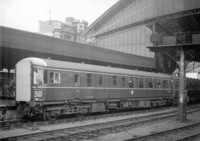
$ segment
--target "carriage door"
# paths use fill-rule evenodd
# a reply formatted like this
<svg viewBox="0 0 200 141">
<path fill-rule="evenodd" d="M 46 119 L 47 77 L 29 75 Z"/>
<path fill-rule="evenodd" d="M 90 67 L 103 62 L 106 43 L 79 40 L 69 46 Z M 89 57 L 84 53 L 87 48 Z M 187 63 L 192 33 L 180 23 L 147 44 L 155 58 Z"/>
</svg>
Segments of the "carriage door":
<svg viewBox="0 0 200 141">
<path fill-rule="evenodd" d="M 31 63 L 28 61 L 22 61 L 18 63 L 17 62 L 16 69 L 16 101 L 30 101 L 31 99 Z"/>
</svg>

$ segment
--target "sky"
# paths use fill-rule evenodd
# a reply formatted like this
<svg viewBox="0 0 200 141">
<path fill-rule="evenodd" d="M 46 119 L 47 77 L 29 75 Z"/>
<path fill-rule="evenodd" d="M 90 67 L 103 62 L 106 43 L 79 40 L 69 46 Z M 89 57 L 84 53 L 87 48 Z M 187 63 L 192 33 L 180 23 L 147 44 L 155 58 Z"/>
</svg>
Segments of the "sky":
<svg viewBox="0 0 200 141">
<path fill-rule="evenodd" d="M 89 25 L 92 23 L 99 17 L 107 10 L 117 2 L 119 0 L 0 0 L 0 26 L 4 26 L 22 30 L 33 32 L 38 32 L 39 28 L 39 21 L 48 21 L 49 19 L 54 20 L 58 20 L 64 22 L 66 17 L 73 17 L 76 19 L 84 20 L 88 21 Z"/>
</svg>

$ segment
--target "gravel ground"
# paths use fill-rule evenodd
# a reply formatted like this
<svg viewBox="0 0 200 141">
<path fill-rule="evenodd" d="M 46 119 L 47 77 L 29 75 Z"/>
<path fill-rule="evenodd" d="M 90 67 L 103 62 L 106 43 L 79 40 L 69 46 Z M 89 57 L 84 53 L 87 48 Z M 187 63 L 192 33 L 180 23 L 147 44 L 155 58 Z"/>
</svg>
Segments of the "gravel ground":
<svg viewBox="0 0 200 141">
<path fill-rule="evenodd" d="M 149 134 L 160 131 L 162 131 L 173 128 L 179 127 L 183 125 L 187 125 L 192 123 L 200 121 L 199 116 L 200 118 L 200 112 L 198 113 L 192 114 L 187 116 L 187 122 L 183 123 L 181 123 L 177 120 L 171 120 L 154 124 L 150 124 L 147 126 L 139 127 L 131 130 L 123 131 L 124 132 L 110 134 L 103 136 L 97 138 L 90 141 L 121 141 L 123 140 L 132 138 L 133 136 L 137 136 Z M 132 117 L 135 117 L 142 116 L 154 113 L 159 113 L 164 111 L 159 111 L 161 112 L 152 112 L 144 114 L 137 114 L 126 116 L 114 117 L 110 117 L 102 119 L 91 120 L 81 121 L 73 123 L 65 123 L 52 125 L 46 126 L 39 126 L 21 129 L 12 130 L 8 131 L 1 131 L 0 133 L 0 137 L 6 137 L 11 136 L 28 134 L 32 133 L 36 133 L 44 131 L 48 131 L 54 129 L 58 129 L 74 127 L 82 125 L 82 126 L 95 123 L 102 123 L 108 121 L 113 121 L 113 119 L 117 120 L 124 119 Z M 163 110 L 166 111 L 170 111 L 174 109 L 175 108 L 170 108 L 167 110 Z"/>
<path fill-rule="evenodd" d="M 122 141 L 128 139 L 130 139 L 137 136 L 146 135 L 157 132 L 164 131 L 166 130 L 175 128 L 180 127 L 186 125 L 192 124 L 193 123 L 200 122 L 200 112 L 197 113 L 195 113 L 188 115 L 187 116 L 187 121 L 183 123 L 179 122 L 179 120 L 177 119 L 161 122 L 154 124 L 148 125 L 125 131 L 118 133 L 109 134 L 104 136 L 99 137 L 95 139 L 89 141 Z"/>
<path fill-rule="evenodd" d="M 73 127 L 88 125 L 88 124 L 101 123 L 107 122 L 115 120 L 127 119 L 128 118 L 141 116 L 153 114 L 157 113 L 161 113 L 165 111 L 167 112 L 170 111 L 174 110 L 176 108 L 170 108 L 165 110 L 157 112 L 152 112 L 140 114 L 136 114 L 125 116 L 114 117 L 110 117 L 99 119 L 94 119 L 82 121 L 67 123 L 56 124 L 45 126 L 37 125 L 34 127 L 18 129 L 6 131 L 1 131 L 0 133 L 0 137 L 8 137 L 20 135 L 24 135 L 34 133 L 38 133 L 44 131 L 48 131 L 52 130 L 63 129 Z"/>
</svg>

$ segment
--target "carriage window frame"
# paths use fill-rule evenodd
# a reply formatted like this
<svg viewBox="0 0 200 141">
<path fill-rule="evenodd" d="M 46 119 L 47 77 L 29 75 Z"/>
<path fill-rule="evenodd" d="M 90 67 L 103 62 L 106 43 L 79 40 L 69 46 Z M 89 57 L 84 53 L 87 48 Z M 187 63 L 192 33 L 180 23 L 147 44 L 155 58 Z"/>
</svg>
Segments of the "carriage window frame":
<svg viewBox="0 0 200 141">
<path fill-rule="evenodd" d="M 175 89 L 179 89 L 179 82 L 180 81 L 176 80 L 174 82 Z"/>
<path fill-rule="evenodd" d="M 150 88 L 154 88 L 154 83 L 153 82 L 154 80 L 150 78 L 149 77 L 148 84 L 149 89 Z"/>
<path fill-rule="evenodd" d="M 113 75 L 112 79 L 113 77 L 113 86 L 117 86 L 117 76 L 115 75 Z"/>
<path fill-rule="evenodd" d="M 61 73 L 57 72 L 50 71 L 49 74 L 49 83 L 54 84 L 60 84 L 61 80 L 60 74 Z"/>
<path fill-rule="evenodd" d="M 122 77 L 122 87 L 125 88 L 125 77 Z"/>
<path fill-rule="evenodd" d="M 140 88 L 145 88 L 144 81 L 145 83 L 144 78 L 140 78 L 142 77 L 138 78 L 139 89 Z"/>
<path fill-rule="evenodd" d="M 91 73 L 87 73 L 87 87 L 92 87 L 92 74 Z"/>
<path fill-rule="evenodd" d="M 168 85 L 168 81 L 170 80 L 166 80 L 164 79 L 162 83 L 163 83 L 163 88 L 165 89 L 169 88 Z"/>
<path fill-rule="evenodd" d="M 161 87 L 161 79 L 156 79 L 156 88 L 160 89 Z"/>
<path fill-rule="evenodd" d="M 74 74 L 74 86 L 76 87 L 80 87 L 80 74 L 76 74 L 78 73 Z"/>
<path fill-rule="evenodd" d="M 103 87 L 103 79 L 102 75 L 99 75 L 98 78 L 98 85 L 99 87 Z"/>
<path fill-rule="evenodd" d="M 33 84 L 37 85 L 46 84 L 47 84 L 47 70 L 46 70 L 42 68 L 34 67 L 33 72 Z"/>
<path fill-rule="evenodd" d="M 134 88 L 135 86 L 135 77 L 130 76 L 129 79 L 129 88 Z"/>
</svg>

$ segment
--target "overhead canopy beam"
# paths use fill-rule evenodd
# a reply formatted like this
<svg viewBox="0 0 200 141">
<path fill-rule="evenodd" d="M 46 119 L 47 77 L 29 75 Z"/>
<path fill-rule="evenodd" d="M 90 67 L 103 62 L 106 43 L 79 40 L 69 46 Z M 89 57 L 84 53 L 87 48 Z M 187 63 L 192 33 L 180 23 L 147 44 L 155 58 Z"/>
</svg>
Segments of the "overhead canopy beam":
<svg viewBox="0 0 200 141">
<path fill-rule="evenodd" d="M 112 34 L 123 31 L 128 29 L 132 29 L 131 28 L 143 25 L 152 24 L 158 22 L 165 21 L 173 19 L 175 19 L 188 16 L 196 15 L 200 14 L 200 8 L 196 9 L 194 9 L 186 11 L 176 12 L 178 13 L 169 14 L 162 16 L 157 17 L 145 20 L 133 23 L 132 23 L 128 25 L 123 26 L 119 28 L 108 31 L 97 35 L 95 33 L 96 38 L 100 38 Z"/>
</svg>

